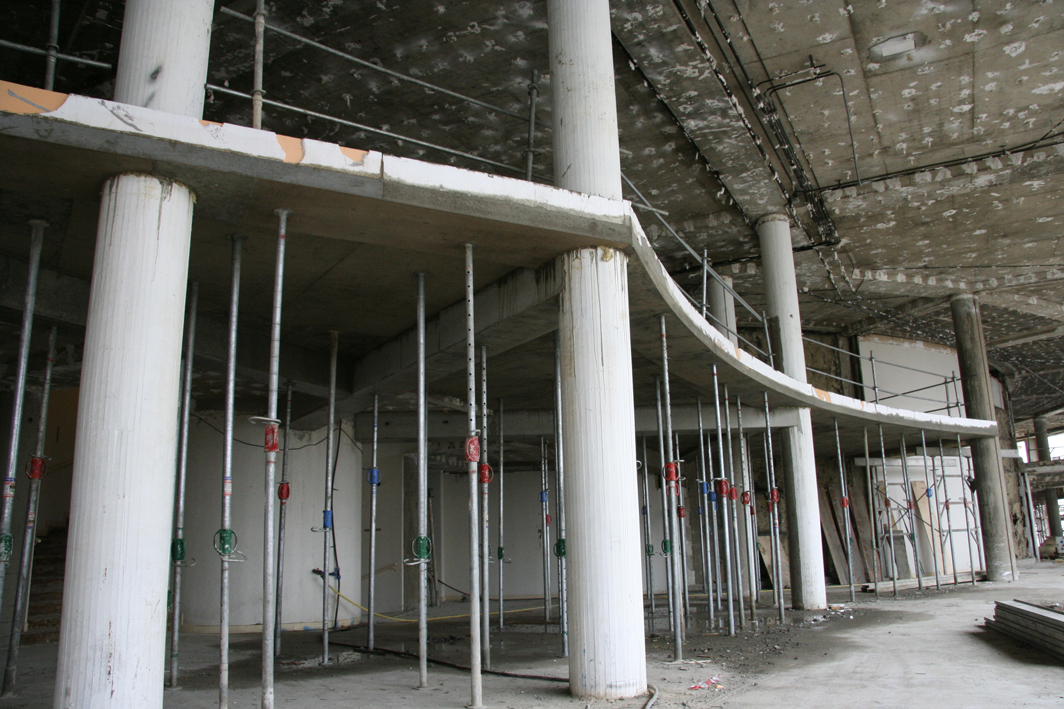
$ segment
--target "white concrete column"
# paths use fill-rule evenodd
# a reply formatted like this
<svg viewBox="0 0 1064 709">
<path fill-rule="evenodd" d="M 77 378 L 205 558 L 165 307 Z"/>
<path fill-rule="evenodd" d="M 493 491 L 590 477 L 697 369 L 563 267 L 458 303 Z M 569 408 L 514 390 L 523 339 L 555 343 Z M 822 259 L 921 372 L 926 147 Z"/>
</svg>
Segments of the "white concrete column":
<svg viewBox="0 0 1064 709">
<path fill-rule="evenodd" d="M 646 693 L 646 673 L 641 570 L 642 563 L 636 466 L 634 407 L 627 287 L 627 256 L 611 249 L 584 249 L 563 255 L 564 289 L 561 298 L 560 326 L 562 366 L 564 439 L 569 575 L 570 688 L 573 695 L 584 698 L 625 698 Z"/>
<path fill-rule="evenodd" d="M 799 425 L 785 430 L 783 440 L 785 461 L 784 474 L 793 606 L 799 609 L 822 609 L 826 607 L 826 591 L 815 460 L 810 411 L 801 407 L 798 411 Z M 771 214 L 761 218 L 757 223 L 766 289 L 766 309 L 768 316 L 778 319 L 778 352 L 775 352 L 776 366 L 793 379 L 806 383 L 805 358 L 789 222 L 785 215 Z"/>
<path fill-rule="evenodd" d="M 180 364 L 189 250 L 194 196 L 186 186 L 147 175 L 122 175 L 108 179 L 103 188 L 87 323 L 74 460 L 70 524 L 54 707 L 64 709 L 101 706 L 144 709 L 163 707 L 169 540 L 174 487 Z M 115 100 L 200 118 L 214 0 L 127 0 L 115 93 Z"/>
<path fill-rule="evenodd" d="M 710 322 L 715 326 L 720 325 L 726 335 L 733 345 L 738 345 L 735 303 L 734 296 L 716 279 L 709 277 L 708 284 L 708 301 L 709 311 L 713 318 Z M 733 283 L 732 278 L 728 276 L 721 276 L 721 280 L 730 288 Z"/>
<path fill-rule="evenodd" d="M 560 300 L 560 333 L 562 368 L 562 393 L 569 572 L 570 689 L 574 696 L 592 698 L 627 698 L 646 693 L 646 672 L 641 570 L 642 559 L 636 468 L 634 405 L 627 285 L 627 257 L 617 250 L 591 248 L 563 255 L 563 290 Z M 549 42 L 555 183 L 561 188 L 616 199 L 622 196 L 613 69 L 612 40 L 608 0 L 548 0 Z"/>
</svg>

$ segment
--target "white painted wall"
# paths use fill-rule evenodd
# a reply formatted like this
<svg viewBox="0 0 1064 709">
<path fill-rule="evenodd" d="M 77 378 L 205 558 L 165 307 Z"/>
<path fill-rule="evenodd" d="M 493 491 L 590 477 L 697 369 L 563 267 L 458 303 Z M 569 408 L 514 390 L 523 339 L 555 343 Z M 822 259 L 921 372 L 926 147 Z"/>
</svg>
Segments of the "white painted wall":
<svg viewBox="0 0 1064 709">
<path fill-rule="evenodd" d="M 376 612 L 386 614 L 403 611 L 404 605 L 403 573 L 416 573 L 416 569 L 407 569 L 402 562 L 413 554 L 408 549 L 404 549 L 403 534 L 404 499 L 403 472 L 403 455 L 416 451 L 416 443 L 385 443 L 379 446 L 377 466 L 381 473 L 381 484 L 378 489 L 378 499 L 375 606 Z M 368 575 L 370 515 L 371 500 L 370 487 L 366 480 L 366 474 L 371 464 L 371 441 L 361 441 L 363 452 L 363 463 L 359 470 L 357 483 L 362 491 L 359 532 L 362 564 L 358 573 L 362 590 L 363 606 L 368 604 Z M 350 570 L 349 579 L 355 579 L 354 569 Z"/>
<path fill-rule="evenodd" d="M 933 344 L 882 336 L 872 336 L 859 338 L 859 352 L 861 356 L 862 379 L 865 384 L 865 398 L 870 401 L 874 400 L 872 366 L 867 357 L 872 353 L 875 358 L 875 378 L 880 391 L 880 401 L 893 407 L 925 412 L 940 409 L 937 413 L 946 414 L 946 391 L 943 385 L 944 378 L 959 375 L 959 367 L 955 349 Z M 909 397 L 896 397 L 886 392 L 902 393 L 930 385 L 939 385 L 924 391 L 914 392 L 914 396 L 936 400 L 930 401 Z M 955 403 L 960 392 L 959 381 L 955 392 L 952 383 L 949 388 L 949 400 Z M 890 365 L 898 364 L 934 373 L 926 374 Z"/>
<path fill-rule="evenodd" d="M 183 630 L 212 632 L 218 627 L 220 563 L 212 541 L 221 519 L 222 434 L 223 420 L 220 415 L 209 414 L 191 421 L 185 535 L 189 558 L 195 558 L 198 564 L 183 571 Z M 288 475 L 292 487 L 287 512 L 282 623 L 285 629 L 320 627 L 322 582 L 311 570 L 322 566 L 322 535 L 310 530 L 322 525 L 327 431 L 323 428 L 313 432 L 291 432 Z M 245 414 L 236 417 L 233 471 L 232 524 L 239 537 L 239 549 L 249 557 L 246 563 L 230 565 L 231 603 L 231 627 L 252 631 L 261 625 L 264 456 L 262 446 L 263 428 L 249 423 Z M 340 433 L 334 492 L 334 523 L 342 578 L 341 593 L 362 604 L 356 571 L 361 568 L 360 529 L 351 511 L 360 509 L 363 485 L 361 452 L 348 436 Z M 343 625 L 358 621 L 362 612 L 345 601 L 340 601 L 339 622 Z M 346 421 L 343 428 L 350 434 L 351 426 Z"/>
<path fill-rule="evenodd" d="M 943 553 L 939 561 L 940 574 L 952 574 L 954 560 L 958 572 L 971 571 L 973 559 L 977 569 L 985 568 L 980 556 L 982 548 L 975 537 L 978 511 L 970 489 L 962 489 L 961 472 L 969 478 L 972 474 L 968 448 L 964 449 L 963 468 L 958 461 L 955 442 L 952 451 L 946 447 L 946 457 L 938 458 L 937 442 L 928 441 L 927 478 L 934 476 L 939 480 L 937 507 L 942 532 L 946 533 L 941 548 Z M 908 531 L 908 515 L 903 522 L 901 512 L 905 508 L 906 502 L 903 471 L 900 458 L 896 456 L 886 460 L 888 494 L 891 500 L 891 514 L 898 531 Z M 899 534 L 895 538 L 896 551 L 899 562 L 899 578 L 913 578 L 915 568 L 912 545 Z M 935 571 L 934 562 L 927 526 L 918 523 L 922 569 L 925 576 L 933 576 Z M 925 463 L 919 447 L 911 446 L 907 462 L 911 483 L 925 482 Z M 882 483 L 882 463 L 877 457 L 871 460 L 874 477 Z M 889 579 L 889 549 L 884 548 L 882 558 L 886 561 L 882 578 Z M 968 496 L 968 507 L 964 507 L 962 492 Z M 950 503 L 948 511 L 943 504 L 946 498 Z M 967 511 L 969 533 L 965 531 Z M 883 543 L 889 544 L 889 537 L 883 537 Z M 858 459 L 855 464 L 863 466 L 863 460 Z M 896 545 L 904 544 L 904 551 Z M 945 494 L 942 486 L 944 480 Z"/>
</svg>

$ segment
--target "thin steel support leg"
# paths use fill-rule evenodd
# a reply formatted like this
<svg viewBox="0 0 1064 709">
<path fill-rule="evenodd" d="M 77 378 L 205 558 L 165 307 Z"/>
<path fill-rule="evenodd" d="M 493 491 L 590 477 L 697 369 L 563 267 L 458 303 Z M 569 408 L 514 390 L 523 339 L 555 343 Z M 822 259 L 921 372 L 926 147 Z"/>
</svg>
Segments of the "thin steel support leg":
<svg viewBox="0 0 1064 709">
<path fill-rule="evenodd" d="M 379 394 L 374 394 L 373 401 L 372 419 L 373 423 L 372 431 L 371 464 L 367 477 L 370 489 L 370 522 L 369 526 L 368 593 L 367 646 L 371 650 L 375 649 L 376 609 L 376 597 L 375 582 L 377 562 L 376 556 L 378 497 L 378 489 L 383 477 L 378 467 L 379 405 Z"/>
<path fill-rule="evenodd" d="M 491 469 L 488 461 L 487 346 L 481 344 L 480 399 L 480 427 L 481 443 L 479 472 L 481 515 L 481 546 L 480 550 L 481 576 L 481 649 L 484 669 L 491 669 L 490 618 L 490 525 L 489 527 Z"/>
<path fill-rule="evenodd" d="M 280 505 L 278 528 L 277 563 L 277 582 L 275 620 L 275 635 L 274 652 L 276 657 L 281 656 L 281 630 L 283 614 L 282 612 L 284 559 L 287 504 L 290 494 L 290 482 L 287 476 L 288 470 L 292 412 L 292 395 L 293 387 L 290 380 L 287 385 L 286 400 L 286 413 L 282 455 L 281 479 L 277 492 Z"/>
<path fill-rule="evenodd" d="M 948 534 L 948 539 L 953 576 L 955 586 L 959 585 L 953 530 L 950 512 L 950 503 L 948 495 L 947 479 L 945 472 L 945 459 L 943 442 L 941 438 L 938 439 L 940 476 L 942 482 L 941 491 L 935 494 L 943 501 L 939 511 L 939 519 L 940 529 L 942 529 L 942 513 L 944 509 L 946 521 L 945 534 Z"/>
<path fill-rule="evenodd" d="M 741 482 L 743 489 L 742 505 L 736 509 L 742 510 L 743 522 L 746 532 L 746 552 L 748 564 L 748 585 L 751 622 L 756 624 L 757 586 L 757 567 L 754 554 L 756 535 L 756 528 L 751 528 L 755 501 L 753 487 L 751 483 L 749 466 L 747 458 L 746 439 L 743 431 L 741 397 L 736 396 L 737 428 L 740 454 Z"/>
<path fill-rule="evenodd" d="M 330 538 L 333 531 L 333 472 L 335 465 L 335 427 L 336 383 L 338 356 L 338 331 L 330 331 L 330 378 L 328 408 L 328 420 L 324 502 L 322 531 L 323 535 L 323 555 L 322 576 L 323 584 L 322 607 L 322 665 L 330 665 L 329 636 L 329 603 L 330 577 L 329 566 Z"/>
<path fill-rule="evenodd" d="M 766 452 L 769 490 L 768 495 L 768 509 L 770 513 L 770 521 L 773 567 L 773 584 L 775 592 L 779 623 L 783 623 L 785 619 L 785 602 L 783 588 L 782 555 L 779 524 L 779 512 L 778 507 L 780 496 L 776 483 L 775 466 L 769 403 L 766 391 L 764 397 Z"/>
<path fill-rule="evenodd" d="M 937 510 L 937 506 L 933 481 L 933 472 L 929 475 L 926 436 L 925 431 L 921 430 L 921 438 L 926 494 L 929 503 L 928 508 L 929 516 L 932 510 Z M 938 545 L 940 541 L 939 534 L 935 531 L 933 518 L 928 518 L 928 525 L 929 532 L 928 537 L 931 541 L 933 560 L 935 571 L 935 577 L 936 589 L 941 590 L 941 583 L 939 565 Z"/>
<path fill-rule="evenodd" d="M 661 315 L 659 323 L 660 328 L 662 363 L 662 380 L 664 421 L 665 459 L 665 482 L 668 494 L 668 505 L 665 510 L 669 520 L 670 530 L 673 543 L 671 552 L 673 559 L 671 582 L 674 600 L 673 606 L 674 610 L 672 627 L 673 635 L 674 662 L 683 659 L 683 641 L 684 613 L 682 593 L 682 574 L 681 565 L 685 561 L 679 555 L 683 552 L 680 543 L 678 508 L 679 492 L 679 473 L 673 447 L 671 405 L 665 316 Z"/>
<path fill-rule="evenodd" d="M 897 597 L 898 593 L 897 580 L 898 572 L 894 536 L 894 523 L 891 518 L 887 473 L 885 442 L 882 425 L 878 424 L 878 429 L 881 451 L 881 465 L 883 477 L 883 487 L 882 491 L 886 530 L 888 537 L 890 553 L 893 596 Z"/>
<path fill-rule="evenodd" d="M 551 618 L 551 608 L 552 602 L 550 564 L 550 530 L 549 497 L 548 462 L 545 437 L 540 436 L 541 467 L 541 490 L 540 494 L 541 512 L 542 540 L 543 581 L 544 601 L 544 623 L 545 629 Z"/>
<path fill-rule="evenodd" d="M 840 479 L 841 499 L 846 540 L 846 552 L 847 572 L 850 601 L 855 603 L 855 594 L 852 553 L 852 542 L 850 514 L 850 503 L 848 495 L 848 490 L 845 472 L 845 461 L 842 452 L 837 418 L 833 418 L 834 430 Z"/>
<path fill-rule="evenodd" d="M 643 506 L 642 513 L 644 548 L 644 562 L 647 593 L 650 605 L 649 628 L 649 635 L 654 637 L 656 630 L 656 608 L 653 577 L 653 558 L 655 554 L 655 546 L 652 541 L 650 521 L 650 513 L 651 509 L 649 493 L 649 461 L 647 450 L 646 436 L 642 436 L 642 443 L 643 456 L 642 463 L 642 490 Z"/>
<path fill-rule="evenodd" d="M 870 456 L 867 427 L 863 431 L 864 453 L 868 502 L 872 531 L 872 539 L 874 570 L 875 593 L 877 600 L 880 595 L 879 583 L 881 579 L 882 561 L 880 555 L 879 534 L 878 530 L 879 522 L 877 499 L 877 493 L 873 488 L 873 469 Z"/>
<path fill-rule="evenodd" d="M 559 611 L 559 621 L 562 638 L 562 657 L 569 657 L 567 589 L 566 524 L 565 493 L 564 438 L 562 412 L 562 366 L 560 333 L 555 331 L 555 415 L 554 419 L 555 427 L 556 490 L 557 540 L 555 544 L 555 553 L 558 559 Z"/>
<path fill-rule="evenodd" d="M 428 505 L 428 463 L 426 365 L 426 310 L 425 289 L 427 273 L 418 271 L 415 275 L 417 283 L 416 325 L 417 333 L 417 399 L 418 419 L 417 434 L 418 488 L 417 511 L 418 534 L 414 544 L 414 555 L 417 560 L 418 586 L 418 648 L 419 688 L 428 688 L 427 655 L 427 643 L 428 567 L 434 551 L 430 541 L 430 521 Z"/>
<path fill-rule="evenodd" d="M 915 512 L 915 496 L 912 490 L 911 481 L 908 469 L 908 459 L 905 435 L 904 433 L 900 435 L 900 451 L 905 492 L 905 497 L 908 507 L 908 517 L 911 543 L 913 548 L 915 571 L 917 577 L 918 589 L 923 590 L 923 573 L 919 548 L 918 533 Z"/>
<path fill-rule="evenodd" d="M 673 553 L 673 540 L 671 534 L 669 516 L 668 491 L 664 476 L 666 463 L 664 430 L 664 420 L 662 408 L 661 380 L 656 376 L 655 383 L 659 461 L 660 463 L 658 475 L 660 485 L 662 509 L 663 539 L 661 548 L 666 564 L 666 587 L 669 613 L 668 618 L 670 631 L 673 627 L 675 602 L 672 583 Z"/>
<path fill-rule="evenodd" d="M 724 384 L 724 403 L 725 429 L 727 433 L 727 474 L 728 490 L 726 504 L 730 509 L 733 522 L 733 547 L 730 551 L 731 562 L 734 566 L 734 581 L 738 623 L 740 628 L 745 628 L 745 605 L 739 533 L 739 516 L 738 492 L 735 484 L 736 478 L 735 471 L 732 428 L 731 423 L 729 388 Z"/>
<path fill-rule="evenodd" d="M 470 671 L 471 693 L 470 709 L 480 709 L 483 705 L 483 690 L 481 670 L 482 655 L 481 651 L 480 562 L 480 514 L 478 496 L 478 474 L 479 446 L 477 438 L 476 363 L 474 301 L 473 244 L 468 242 L 464 244 L 465 254 L 466 355 L 467 363 L 466 369 L 468 413 L 468 432 L 466 448 L 469 494 L 469 549 L 470 571 Z"/>
<path fill-rule="evenodd" d="M 506 562 L 504 544 L 504 470 L 505 452 L 503 399 L 499 398 L 498 413 L 499 443 L 498 500 L 498 520 L 497 529 L 498 547 L 497 554 L 498 578 L 498 609 L 499 630 L 503 630 L 504 624 L 504 566 Z"/>
<path fill-rule="evenodd" d="M 39 506 L 40 486 L 46 470 L 44 452 L 51 381 L 56 346 L 57 328 L 52 326 L 49 336 L 48 351 L 42 385 L 41 403 L 39 411 L 36 447 L 27 471 L 30 478 L 30 487 L 19 572 L 16 586 L 8 653 L 3 682 L 2 695 L 8 695 L 14 688 L 17 677 L 17 666 L 22 628 L 26 622 L 27 604 L 30 588 L 30 577 L 33 561 L 35 542 L 35 524 Z"/>
<path fill-rule="evenodd" d="M 702 544 L 701 549 L 701 560 L 703 573 L 704 591 L 707 597 L 708 623 L 711 629 L 715 624 L 716 618 L 714 596 L 715 584 L 712 578 L 712 562 L 710 550 L 709 510 L 710 478 L 707 467 L 707 456 L 701 397 L 696 398 L 697 419 L 699 443 L 699 492 L 700 496 L 699 511 L 699 524 Z"/>
<path fill-rule="evenodd" d="M 189 292 L 189 302 L 185 336 L 185 357 L 182 384 L 181 418 L 178 453 L 178 478 L 175 493 L 174 537 L 171 547 L 171 562 L 173 566 L 172 606 L 171 621 L 170 669 L 169 688 L 176 688 L 179 676 L 179 657 L 181 613 L 182 569 L 185 565 L 184 517 L 187 475 L 187 462 L 189 423 L 192 402 L 191 397 L 191 383 L 199 286 L 198 282 L 192 282 Z"/>
<path fill-rule="evenodd" d="M 965 477 L 965 468 L 961 438 L 957 434 L 957 441 L 958 451 L 957 455 L 958 461 L 958 471 L 961 487 L 962 500 L 964 509 L 966 540 L 966 545 L 968 546 L 972 585 L 976 586 L 976 568 L 975 555 L 973 551 L 973 535 L 971 529 L 969 501 L 968 496 L 967 481 Z"/>
<path fill-rule="evenodd" d="M 733 577 L 729 528 L 730 524 L 729 519 L 727 498 L 728 490 L 728 480 L 726 476 L 724 434 L 721 415 L 720 394 L 717 367 L 713 364 L 713 373 L 715 408 L 715 420 L 718 442 L 719 469 L 718 492 L 721 503 L 724 557 L 723 563 L 727 596 L 727 611 L 729 636 L 734 636 L 736 632 L 736 622 L 734 604 Z"/>
</svg>

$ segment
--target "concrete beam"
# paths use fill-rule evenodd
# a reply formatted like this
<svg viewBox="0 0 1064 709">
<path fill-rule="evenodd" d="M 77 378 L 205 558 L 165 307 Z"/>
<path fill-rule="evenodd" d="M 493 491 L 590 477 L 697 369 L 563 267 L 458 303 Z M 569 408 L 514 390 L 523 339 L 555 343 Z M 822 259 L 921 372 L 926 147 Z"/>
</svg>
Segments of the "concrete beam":
<svg viewBox="0 0 1064 709">
<path fill-rule="evenodd" d="M 486 345 L 494 355 L 522 345 L 557 329 L 559 282 L 557 264 L 553 261 L 537 269 L 518 269 L 475 294 L 476 343 Z M 337 410 L 342 414 L 357 414 L 370 406 L 374 394 L 379 394 L 384 401 L 412 390 L 416 383 L 416 332 L 411 329 L 368 353 L 353 364 L 351 394 L 337 401 Z M 465 303 L 459 302 L 446 308 L 426 322 L 426 382 L 431 383 L 465 368 Z M 313 429 L 325 424 L 324 411 L 316 411 L 292 423 L 298 429 Z"/>
</svg>

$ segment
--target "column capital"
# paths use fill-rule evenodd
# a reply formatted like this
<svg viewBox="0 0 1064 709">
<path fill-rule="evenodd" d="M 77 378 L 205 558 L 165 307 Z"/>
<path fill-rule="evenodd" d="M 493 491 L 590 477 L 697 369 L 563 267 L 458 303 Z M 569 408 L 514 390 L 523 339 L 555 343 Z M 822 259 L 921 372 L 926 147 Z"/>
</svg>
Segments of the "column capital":
<svg viewBox="0 0 1064 709">
<path fill-rule="evenodd" d="M 789 226 L 790 219 L 786 214 L 778 213 L 771 213 L 761 216 L 757 221 L 755 227 L 759 229 L 763 224 L 774 222 L 786 222 Z"/>
</svg>

